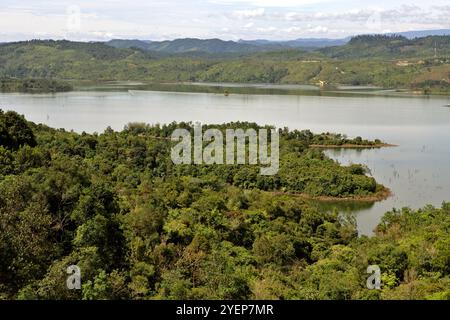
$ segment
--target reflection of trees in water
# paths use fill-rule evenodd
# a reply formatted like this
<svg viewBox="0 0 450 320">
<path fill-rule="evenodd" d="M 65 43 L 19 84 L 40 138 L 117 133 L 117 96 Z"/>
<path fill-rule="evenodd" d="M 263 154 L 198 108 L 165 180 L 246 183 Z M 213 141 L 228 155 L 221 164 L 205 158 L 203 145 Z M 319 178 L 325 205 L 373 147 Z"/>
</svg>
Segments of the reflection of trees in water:
<svg viewBox="0 0 450 320">
<path fill-rule="evenodd" d="M 375 202 L 359 201 L 328 201 L 308 200 L 308 203 L 316 208 L 321 211 L 330 212 L 335 210 L 339 212 L 353 212 L 370 209 L 375 205 Z"/>
</svg>

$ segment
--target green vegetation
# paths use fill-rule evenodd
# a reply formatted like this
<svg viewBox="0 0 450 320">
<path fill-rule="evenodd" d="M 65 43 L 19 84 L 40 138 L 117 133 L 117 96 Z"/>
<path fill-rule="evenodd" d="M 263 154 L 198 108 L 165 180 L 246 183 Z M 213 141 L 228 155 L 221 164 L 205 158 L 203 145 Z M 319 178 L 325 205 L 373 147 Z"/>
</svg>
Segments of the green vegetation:
<svg viewBox="0 0 450 320">
<path fill-rule="evenodd" d="M 410 40 L 402 36 L 372 35 L 360 35 L 352 38 L 348 44 L 343 46 L 323 48 L 319 50 L 321 52 L 332 58 L 349 59 L 357 58 L 400 59 L 433 57 L 435 54 L 435 49 L 439 56 L 450 56 L 450 36 L 431 36 Z"/>
<path fill-rule="evenodd" d="M 33 147 L 36 145 L 35 137 L 31 129 L 28 124 L 24 118 L 19 116 L 13 112 L 8 112 L 4 113 L 0 108 L 0 147 L 2 147 L 11 150 L 17 150 L 22 146 L 27 145 Z"/>
<path fill-rule="evenodd" d="M 65 79 L 69 80 L 142 80 L 152 82 L 179 82 L 188 81 L 297 84 L 309 84 L 330 86 L 343 85 L 371 85 L 387 88 L 399 88 L 417 91 L 427 94 L 434 93 L 449 94 L 450 77 L 450 36 L 432 36 L 410 40 L 400 36 L 357 36 L 345 45 L 306 51 L 297 49 L 272 47 L 272 51 L 262 50 L 251 51 L 248 47 L 264 48 L 242 43 L 229 43 L 221 41 L 205 41 L 193 39 L 186 39 L 169 42 L 154 43 L 137 42 L 133 48 L 133 41 L 123 42 L 116 40 L 113 47 L 103 43 L 84 43 L 64 41 L 34 41 L 14 43 L 0 45 L 0 77 Z M 169 46 L 176 54 L 164 52 Z M 152 45 L 159 46 L 153 51 L 146 47 Z"/>
<path fill-rule="evenodd" d="M 335 196 L 372 194 L 377 188 L 376 182 L 365 175 L 361 166 L 342 167 L 308 146 L 317 138 L 308 131 L 281 130 L 281 166 L 279 176 L 261 178 L 251 166 L 174 166 L 170 159 L 170 147 L 174 142 L 167 138 L 175 126 L 193 129 L 186 123 L 157 126 L 130 124 L 121 133 L 108 129 L 102 134 L 77 134 L 27 122 L 14 112 L 1 112 L 0 121 L 0 298 L 21 299 L 394 299 L 449 299 L 450 236 L 450 204 L 444 204 L 441 210 L 429 207 L 417 211 L 405 210 L 387 213 L 378 227 L 376 238 L 358 237 L 352 217 L 319 212 L 299 198 L 281 191 Z M 366 269 L 371 263 L 381 266 L 383 287 L 381 291 L 366 290 Z M 81 267 L 83 286 L 81 291 L 66 290 L 66 268 L 73 263 Z M 256 127 L 249 123 L 232 123 L 215 127 Z"/>
<path fill-rule="evenodd" d="M 20 79 L 4 78 L 0 80 L 0 92 L 13 92 L 36 93 L 46 93 L 61 92 L 65 92 L 73 90 L 73 88 L 69 83 L 54 80 L 42 79 Z"/>
<path fill-rule="evenodd" d="M 349 139 L 347 136 L 340 134 L 326 133 L 318 135 L 314 135 L 312 142 L 309 146 L 322 147 L 374 147 L 380 147 L 391 146 L 385 143 L 376 138 L 374 141 L 363 139 L 359 136 L 353 139 Z"/>
</svg>

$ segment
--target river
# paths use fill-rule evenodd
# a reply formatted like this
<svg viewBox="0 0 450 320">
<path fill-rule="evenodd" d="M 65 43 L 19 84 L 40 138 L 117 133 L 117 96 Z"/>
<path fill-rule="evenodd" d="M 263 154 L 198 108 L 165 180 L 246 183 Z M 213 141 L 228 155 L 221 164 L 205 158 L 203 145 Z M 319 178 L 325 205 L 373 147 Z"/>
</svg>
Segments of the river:
<svg viewBox="0 0 450 320">
<path fill-rule="evenodd" d="M 355 212 L 359 231 L 363 234 L 370 234 L 379 221 L 383 213 L 393 208 L 409 207 L 418 208 L 428 204 L 439 206 L 445 200 L 450 200 L 450 97 L 405 97 L 368 95 L 342 96 L 258 94 L 225 94 L 126 90 L 112 91 L 82 91 L 53 94 L 0 94 L 0 109 L 17 111 L 31 121 L 78 132 L 102 132 L 108 126 L 120 131 L 128 122 L 167 123 L 174 121 L 199 121 L 203 123 L 222 123 L 232 121 L 248 121 L 296 129 L 309 129 L 315 133 L 332 132 L 347 134 L 350 138 L 358 136 L 370 139 L 378 138 L 397 147 L 368 150 L 326 150 L 328 155 L 342 163 L 362 163 L 367 165 L 375 179 L 392 190 L 393 196 L 385 201 L 369 204 L 345 203 L 327 204 L 328 209 L 348 210 Z"/>
</svg>

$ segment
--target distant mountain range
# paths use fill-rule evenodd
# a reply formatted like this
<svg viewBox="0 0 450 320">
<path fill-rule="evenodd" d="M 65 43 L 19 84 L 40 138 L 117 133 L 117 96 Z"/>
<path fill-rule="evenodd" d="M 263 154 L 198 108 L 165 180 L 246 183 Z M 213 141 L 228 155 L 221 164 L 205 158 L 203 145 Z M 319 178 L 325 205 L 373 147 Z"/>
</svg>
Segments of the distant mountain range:
<svg viewBox="0 0 450 320">
<path fill-rule="evenodd" d="M 109 41 L 105 44 L 118 48 L 138 48 L 151 51 L 175 54 L 180 53 L 188 53 L 201 52 L 213 54 L 240 53 L 253 53 L 271 50 L 273 50 L 274 46 L 262 46 L 254 44 L 250 44 L 231 41 L 225 41 L 218 39 L 204 39 L 186 38 L 184 39 L 178 39 L 170 41 L 163 41 L 159 42 L 155 41 L 127 40 L 120 40 L 118 39 Z"/>
<path fill-rule="evenodd" d="M 391 34 L 395 34 L 403 36 L 409 39 L 411 39 L 429 36 L 441 36 L 450 35 L 450 29 L 439 29 L 435 30 L 429 30 L 411 31 L 396 33 L 389 33 Z"/>
<path fill-rule="evenodd" d="M 145 40 L 141 40 L 135 39 L 131 40 L 119 39 L 115 39 L 107 42 L 106 44 L 113 47 L 118 48 L 137 48 L 145 50 L 149 50 L 149 44 L 153 41 Z"/>
<path fill-rule="evenodd" d="M 205 39 L 187 38 L 168 41 L 132 40 L 116 39 L 106 42 L 107 45 L 117 48 L 138 48 L 144 50 L 171 54 L 190 53 L 229 54 L 248 54 L 285 49 L 301 49 L 310 50 L 344 45 L 348 43 L 352 37 L 339 39 L 317 38 L 303 38 L 287 41 L 253 40 L 226 41 L 218 39 Z M 402 36 L 409 39 L 430 36 L 450 35 L 450 29 L 441 29 L 437 30 L 425 30 L 390 33 L 390 35 L 394 34 Z"/>
<path fill-rule="evenodd" d="M 248 41 L 244 40 L 240 40 L 237 42 L 241 43 L 250 44 L 260 46 L 275 46 L 293 48 L 313 49 L 326 47 L 333 46 L 337 46 L 346 44 L 350 40 L 350 36 L 346 38 L 340 39 L 314 38 L 309 38 L 299 39 L 287 41 L 280 41 L 258 40 L 252 40 Z"/>
</svg>

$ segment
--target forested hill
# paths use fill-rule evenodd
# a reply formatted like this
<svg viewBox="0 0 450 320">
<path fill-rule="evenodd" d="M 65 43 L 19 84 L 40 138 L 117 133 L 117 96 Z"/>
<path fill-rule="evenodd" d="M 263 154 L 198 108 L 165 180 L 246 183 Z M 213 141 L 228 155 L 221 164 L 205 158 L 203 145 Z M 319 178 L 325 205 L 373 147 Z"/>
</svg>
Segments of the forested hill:
<svg viewBox="0 0 450 320">
<path fill-rule="evenodd" d="M 357 165 L 343 167 L 309 145 L 328 138 L 313 135 L 309 132 L 282 130 L 280 137 L 281 172 L 276 176 L 259 176 L 254 166 L 175 166 L 170 159 L 171 140 L 167 138 L 175 127 L 193 128 L 189 123 L 165 126 L 129 125 L 119 133 L 107 128 L 103 134 L 79 134 L 30 123 L 16 113 L 0 111 L 0 274 L 0 299 L 96 299 L 216 299 L 220 300 L 249 299 L 450 299 L 450 203 L 444 203 L 441 208 L 429 207 L 416 211 L 406 209 L 387 213 L 377 228 L 375 237 L 358 237 L 354 220 L 349 216 L 319 211 L 315 206 L 287 192 L 268 192 L 275 189 L 319 195 L 343 196 L 371 194 L 377 187 L 374 179 L 364 174 L 364 167 Z M 82 290 L 66 290 L 67 267 L 76 264 L 82 271 Z M 382 290 L 367 290 L 367 265 L 379 265 L 382 272 Z M 217 127 L 222 130 L 229 128 L 259 127 L 248 123 L 235 123 Z"/>
<path fill-rule="evenodd" d="M 341 58 L 345 59 L 358 58 L 375 58 L 396 59 L 418 57 L 431 57 L 435 55 L 442 56 L 450 56 L 450 36 L 430 36 L 421 38 L 417 38 L 410 40 L 405 37 L 396 35 L 389 36 L 385 35 L 365 35 L 352 38 L 348 44 L 341 46 L 324 48 L 319 51 L 330 58 Z"/>
<path fill-rule="evenodd" d="M 400 36 L 384 36 L 361 36 L 353 38 L 345 45 L 309 51 L 274 48 L 270 51 L 243 54 L 232 52 L 244 47 L 250 50 L 251 44 L 232 44 L 217 40 L 217 47 L 204 48 L 205 42 L 199 43 L 195 50 L 183 43 L 170 42 L 165 44 L 179 53 L 168 54 L 161 51 L 151 51 L 140 48 L 115 48 L 103 43 L 87 43 L 64 41 L 34 41 L 11 43 L 0 45 L 0 78 L 51 78 L 67 80 L 140 80 L 156 82 L 200 81 L 219 82 L 306 84 L 324 83 L 328 85 L 346 84 L 351 85 L 372 85 L 391 88 L 407 88 L 427 91 L 429 87 L 436 92 L 450 92 L 450 36 L 433 36 L 411 40 Z M 206 53 L 200 50 L 223 51 L 219 54 Z M 180 51 L 190 49 L 194 51 L 185 54 Z"/>
<path fill-rule="evenodd" d="M 144 50 L 149 50 L 149 46 L 151 42 L 152 41 L 141 40 L 135 39 L 129 40 L 131 39 L 115 39 L 105 42 L 105 44 L 112 47 L 125 49 L 132 48 L 138 48 Z"/>
<path fill-rule="evenodd" d="M 178 53 L 188 53 L 201 52 L 213 54 L 233 53 L 236 54 L 249 54 L 259 52 L 264 52 L 282 49 L 287 49 L 291 48 L 298 49 L 313 49 L 346 44 L 349 39 L 301 39 L 285 41 L 251 40 L 227 41 L 216 39 L 207 39 L 186 38 L 169 41 L 159 41 L 114 39 L 104 43 L 108 45 L 117 48 L 139 48 L 144 50 L 162 52 L 171 54 Z"/>
<path fill-rule="evenodd" d="M 272 50 L 284 47 L 280 45 L 259 45 L 235 42 L 233 41 L 225 41 L 218 39 L 205 39 L 186 38 L 184 39 L 178 39 L 171 41 L 154 42 L 134 40 L 111 40 L 105 44 L 118 48 L 131 48 L 135 47 L 151 51 L 162 52 L 171 54 L 180 53 L 202 52 L 212 54 L 234 53 L 239 54 L 246 54 Z"/>
</svg>

